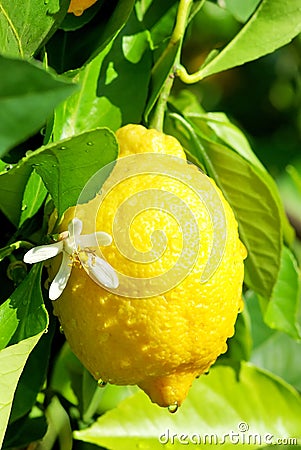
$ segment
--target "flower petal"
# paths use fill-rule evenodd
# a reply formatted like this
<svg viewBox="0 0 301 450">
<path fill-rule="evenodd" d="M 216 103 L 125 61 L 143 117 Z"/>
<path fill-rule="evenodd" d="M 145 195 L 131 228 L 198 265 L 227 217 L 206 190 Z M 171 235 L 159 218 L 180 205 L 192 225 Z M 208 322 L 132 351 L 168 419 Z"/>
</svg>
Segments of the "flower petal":
<svg viewBox="0 0 301 450">
<path fill-rule="evenodd" d="M 70 262 L 69 255 L 65 252 L 63 252 L 63 256 L 62 260 L 61 265 L 57 274 L 52 282 L 50 286 L 49 293 L 49 298 L 52 300 L 56 300 L 59 298 L 67 284 L 69 278 L 71 273 L 72 267 L 71 263 Z"/>
<path fill-rule="evenodd" d="M 111 235 L 105 232 L 97 232 L 95 233 L 88 234 L 86 235 L 82 235 L 77 238 L 76 242 L 80 247 L 81 248 L 96 248 L 99 246 L 108 246 L 112 243 L 112 239 Z"/>
<path fill-rule="evenodd" d="M 81 220 L 75 217 L 69 222 L 68 226 L 69 236 L 72 237 L 77 237 L 81 234 L 83 225 Z"/>
<path fill-rule="evenodd" d="M 63 243 L 64 242 L 60 241 L 55 243 L 47 245 L 43 245 L 35 247 L 30 250 L 24 255 L 23 259 L 25 263 L 29 263 L 31 264 L 46 260 L 51 258 L 62 252 L 63 248 Z"/>
<path fill-rule="evenodd" d="M 115 271 L 110 264 L 109 264 L 104 260 L 94 255 L 88 254 L 88 259 L 87 263 L 89 276 L 93 279 L 93 281 L 102 286 L 109 288 L 115 289 L 119 286 L 119 282 L 118 277 Z"/>
</svg>

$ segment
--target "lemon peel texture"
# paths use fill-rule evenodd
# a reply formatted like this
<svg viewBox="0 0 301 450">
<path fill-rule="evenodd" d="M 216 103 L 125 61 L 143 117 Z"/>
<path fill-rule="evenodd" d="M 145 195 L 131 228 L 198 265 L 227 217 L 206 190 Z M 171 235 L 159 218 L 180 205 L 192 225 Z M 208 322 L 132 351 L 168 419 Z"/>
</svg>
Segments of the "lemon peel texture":
<svg viewBox="0 0 301 450">
<path fill-rule="evenodd" d="M 139 125 L 128 125 L 118 130 L 116 134 L 120 147 L 120 159 L 102 189 L 102 194 L 86 204 L 80 204 L 66 211 L 59 230 L 65 230 L 74 216 L 82 221 L 84 235 L 101 230 L 113 236 L 113 244 L 101 249 L 102 255 L 118 274 L 121 288 L 123 277 L 130 279 L 128 295 L 119 295 L 117 290 L 109 290 L 96 284 L 79 265 L 73 267 L 69 281 L 60 298 L 54 302 L 54 313 L 58 316 L 72 350 L 96 379 L 119 385 L 136 384 L 148 394 L 152 401 L 161 406 L 181 406 L 195 377 L 207 371 L 219 355 L 227 350 L 226 340 L 233 335 L 236 318 L 242 307 L 242 288 L 246 250 L 239 238 L 237 224 L 232 210 L 213 180 L 208 183 L 220 199 L 225 220 L 226 237 L 221 257 L 211 276 L 205 282 L 201 282 L 202 274 L 212 250 L 214 230 L 212 219 L 205 204 L 188 184 L 175 177 L 153 172 L 152 167 L 136 176 L 126 177 L 126 169 L 122 182 L 113 182 L 123 157 L 139 154 L 159 153 L 168 158 L 180 158 L 187 166 L 187 171 L 192 182 L 199 174 L 196 168 L 186 163 L 184 151 L 176 139 L 155 130 L 149 130 Z M 165 211 L 164 201 L 162 208 L 146 206 L 130 219 L 128 245 L 120 251 L 117 233 L 123 233 L 122 220 L 120 228 L 114 231 L 114 220 L 120 207 L 143 191 L 157 196 L 160 191 L 170 193 L 185 203 L 195 219 L 199 235 L 199 242 L 190 241 L 191 249 L 198 248 L 195 260 L 183 278 L 166 291 L 156 283 L 165 272 L 176 265 L 185 243 L 183 233 L 188 232 L 190 225 L 181 215 L 182 209 L 175 208 L 174 215 Z M 150 297 L 134 290 L 140 279 L 148 279 L 154 282 L 156 295 Z M 59 258 L 54 260 L 50 268 L 50 277 L 55 277 L 60 262 Z M 130 249 L 151 258 L 142 262 L 131 256 Z M 165 238 L 155 233 L 159 230 L 164 230 Z M 162 252 L 157 254 L 155 250 L 161 248 Z M 124 220 L 128 220 L 125 211 Z M 110 184 L 112 189 L 105 189 Z"/>
</svg>

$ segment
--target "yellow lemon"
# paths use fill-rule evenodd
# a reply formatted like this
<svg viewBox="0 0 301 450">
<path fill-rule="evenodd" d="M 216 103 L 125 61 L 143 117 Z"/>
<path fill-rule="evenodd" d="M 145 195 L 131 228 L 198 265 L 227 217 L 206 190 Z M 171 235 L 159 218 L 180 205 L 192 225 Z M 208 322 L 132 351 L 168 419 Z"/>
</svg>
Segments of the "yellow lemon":
<svg viewBox="0 0 301 450">
<path fill-rule="evenodd" d="M 68 13 L 72 13 L 77 16 L 78 16 L 82 15 L 84 11 L 94 4 L 98 0 L 71 0 L 68 10 Z"/>
<path fill-rule="evenodd" d="M 82 267 L 85 263 L 83 256 L 82 264 L 74 263 L 70 278 L 61 296 L 54 303 L 54 312 L 58 317 L 73 351 L 96 379 L 119 385 L 136 384 L 148 394 L 152 401 L 161 406 L 181 405 L 195 377 L 207 371 L 221 353 L 226 351 L 228 337 L 232 336 L 237 315 L 242 306 L 241 299 L 246 250 L 239 239 L 237 223 L 231 208 L 213 181 L 187 162 L 182 147 L 175 138 L 139 125 L 127 125 L 116 132 L 120 148 L 120 156 L 111 174 L 104 184 L 101 194 L 87 204 L 80 204 L 66 212 L 59 230 L 64 231 L 75 216 L 82 221 L 84 235 L 103 230 L 114 237 L 111 245 L 101 248 L 101 256 L 115 270 L 120 282 L 118 288 L 106 288 L 96 283 Z M 206 178 L 201 198 L 196 188 L 198 177 Z M 224 238 L 216 240 L 214 226 L 221 228 Z M 211 207 L 211 200 L 220 202 L 222 213 Z M 55 260 L 51 268 L 52 278 L 56 273 L 59 261 Z M 214 255 L 213 264 L 208 273 L 208 260 Z M 158 157 L 161 162 L 157 171 L 153 166 Z M 142 154 L 144 163 L 139 163 Z M 78 249 L 79 257 L 83 249 Z M 98 248 L 95 257 L 100 254 Z"/>
</svg>

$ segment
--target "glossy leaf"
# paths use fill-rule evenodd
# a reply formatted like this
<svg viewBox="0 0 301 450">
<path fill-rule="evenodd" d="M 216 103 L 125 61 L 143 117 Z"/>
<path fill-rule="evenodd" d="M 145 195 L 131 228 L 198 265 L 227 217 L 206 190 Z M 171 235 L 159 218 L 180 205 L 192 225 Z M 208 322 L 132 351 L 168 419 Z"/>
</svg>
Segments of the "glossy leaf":
<svg viewBox="0 0 301 450">
<path fill-rule="evenodd" d="M 8 343 L 13 344 L 36 334 L 45 329 L 48 323 L 48 316 L 44 306 L 43 300 L 40 287 L 41 270 L 41 266 L 35 265 L 25 279 L 12 294 L 9 299 L 4 302 L 0 307 L 0 325 L 1 329 L 0 348 L 4 348 Z"/>
<path fill-rule="evenodd" d="M 25 164 L 22 162 L 12 167 L 10 170 L 0 173 L 0 208 L 1 210 L 15 226 L 18 226 L 22 212 L 22 202 L 26 185 L 32 171 L 32 167 Z"/>
<path fill-rule="evenodd" d="M 14 393 L 19 379 L 29 355 L 41 337 L 42 333 L 32 336 L 6 348 L 0 351 L 0 447 L 2 444 L 3 440 L 11 409 Z"/>
<path fill-rule="evenodd" d="M 12 294 L 9 299 L 11 308 L 15 309 L 18 321 L 17 327 L 10 341 L 10 344 L 14 344 L 22 340 L 35 335 L 48 327 L 48 315 L 43 300 L 41 289 L 41 276 L 42 264 L 35 264 L 32 268 L 27 276 Z"/>
<path fill-rule="evenodd" d="M 6 347 L 13 335 L 18 325 L 17 313 L 15 309 L 11 308 L 10 301 L 9 299 L 0 305 L 0 325 L 1 329 L 0 340 L 0 350 Z"/>
<path fill-rule="evenodd" d="M 47 375 L 47 371 L 50 357 L 51 347 L 54 331 L 54 326 L 53 322 L 50 322 L 49 326 L 29 356 L 27 360 L 17 386 L 15 393 L 9 421 L 10 424 L 19 422 L 19 419 L 25 416 L 29 413 L 36 402 L 37 397 L 45 382 Z"/>
<path fill-rule="evenodd" d="M 107 129 L 96 129 L 53 144 L 49 144 L 28 155 L 9 171 L 0 174 L 0 193 L 1 191 L 0 207 L 10 220 L 17 225 L 20 219 L 23 199 L 27 183 L 33 168 L 42 179 L 47 189 L 51 194 L 60 215 L 71 205 L 75 205 L 82 190 L 88 180 L 102 167 L 116 159 L 118 152 L 118 147 L 116 139 L 112 132 Z M 95 195 L 99 187 L 95 185 L 95 192 L 90 195 Z"/>
<path fill-rule="evenodd" d="M 30 176 L 27 182 L 22 200 L 21 213 L 19 225 L 20 227 L 28 219 L 34 216 L 37 212 L 41 206 L 47 194 L 47 191 L 40 176 L 34 171 L 33 171 Z"/>
<path fill-rule="evenodd" d="M 301 12 L 299 0 L 263 0 L 251 18 L 229 44 L 215 57 L 202 67 L 200 74 L 200 78 L 204 78 L 210 75 L 241 65 L 245 63 L 259 58 L 290 42 L 296 36 L 301 32 Z"/>
<path fill-rule="evenodd" d="M 269 298 L 277 278 L 280 265 L 282 238 L 282 229 L 279 208 L 265 178 L 259 170 L 239 155 L 220 143 L 209 139 L 202 134 L 199 129 L 178 115 L 172 114 L 176 127 L 172 130 L 192 156 L 194 161 L 199 165 L 204 165 L 209 175 L 215 180 L 233 209 L 239 225 L 239 230 L 241 238 L 248 250 L 248 256 L 245 262 L 245 281 L 251 288 L 265 297 Z"/>
<path fill-rule="evenodd" d="M 60 217 L 67 208 L 76 204 L 83 188 L 93 175 L 100 169 L 115 160 L 118 154 L 118 146 L 115 136 L 109 129 L 101 128 L 80 134 L 68 139 L 63 140 L 56 144 L 49 145 L 42 148 L 25 162 L 34 166 L 37 172 L 41 177 L 47 189 L 51 195 L 58 212 Z M 95 196 L 104 180 L 99 180 L 100 185 L 94 186 L 95 191 L 90 193 L 91 197 L 84 200 L 87 201 Z"/>
<path fill-rule="evenodd" d="M 301 339 L 300 328 L 300 324 L 298 323 L 297 316 L 300 298 L 300 271 L 297 265 L 297 262 L 289 249 L 285 247 L 283 247 L 280 269 L 277 281 L 274 287 L 271 298 L 269 302 L 262 298 L 261 301 L 265 312 L 264 317 L 266 323 L 270 328 L 285 332 L 295 339 Z"/>
<path fill-rule="evenodd" d="M 276 439 L 283 437 L 300 439 L 301 435 L 299 418 L 301 413 L 301 399 L 297 392 L 279 379 L 248 364 L 242 363 L 238 380 L 235 369 L 228 366 L 217 366 L 211 370 L 208 376 L 195 381 L 185 401 L 176 414 L 170 415 L 167 410 L 154 405 L 144 393 L 140 392 L 122 402 L 114 409 L 103 415 L 89 428 L 75 432 L 75 438 L 114 450 L 129 450 L 135 447 L 140 448 L 162 449 L 170 446 L 175 449 L 188 448 L 195 448 L 197 443 L 200 448 L 207 448 L 210 439 L 212 444 L 220 444 L 221 448 L 231 449 L 235 443 L 235 448 L 245 448 L 246 439 L 248 439 L 248 448 L 257 449 L 259 438 L 261 445 L 276 443 Z"/>
<path fill-rule="evenodd" d="M 227 145 L 257 168 L 261 174 L 269 188 L 277 204 L 280 213 L 284 236 L 288 245 L 292 245 L 294 238 L 294 231 L 288 220 L 283 204 L 280 198 L 279 192 L 276 183 L 254 153 L 247 139 L 240 129 L 230 122 L 227 116 L 222 113 L 217 113 L 197 114 L 187 112 L 186 116 L 203 131 L 204 125 L 205 123 L 214 133 L 211 139 L 215 140 L 216 136 L 222 143 Z M 208 132 L 204 131 L 209 138 Z"/>
<path fill-rule="evenodd" d="M 13 2 L 9 0 L 0 0 L 0 45 L 1 53 L 8 56 L 18 56 L 22 58 L 30 58 L 55 30 L 63 19 L 68 9 L 69 0 L 49 0 L 45 1 L 35 0 L 14 0 Z"/>
<path fill-rule="evenodd" d="M 52 112 L 54 107 L 76 90 L 76 86 L 62 78 L 45 71 L 41 66 L 25 61 L 6 58 L 0 56 L 0 71 L 1 75 L 0 96 L 0 156 L 38 131 Z"/>
<path fill-rule="evenodd" d="M 115 131 L 124 123 L 140 123 L 145 104 L 148 90 L 151 62 L 151 54 L 146 31 L 137 20 L 133 14 L 129 21 L 116 40 L 114 44 L 110 43 L 103 51 L 81 70 L 76 74 L 74 79 L 81 86 L 80 91 L 75 93 L 56 109 L 53 133 L 55 141 L 93 128 L 106 126 Z"/>
</svg>

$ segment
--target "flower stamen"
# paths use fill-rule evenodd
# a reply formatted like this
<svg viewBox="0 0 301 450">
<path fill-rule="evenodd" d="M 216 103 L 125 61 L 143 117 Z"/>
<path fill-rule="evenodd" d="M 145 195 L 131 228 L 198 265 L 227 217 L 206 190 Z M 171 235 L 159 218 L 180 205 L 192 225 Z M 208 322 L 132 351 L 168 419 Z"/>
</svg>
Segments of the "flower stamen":
<svg viewBox="0 0 301 450">
<path fill-rule="evenodd" d="M 32 264 L 38 262 L 50 259 L 60 253 L 64 255 L 58 272 L 51 284 L 49 290 L 49 299 L 54 300 L 59 298 L 66 286 L 71 274 L 72 267 L 84 268 L 87 273 L 94 282 L 103 287 L 114 289 L 118 287 L 119 281 L 116 273 L 112 266 L 103 259 L 97 256 L 95 248 L 100 245 L 107 246 L 112 243 L 112 237 L 108 234 L 104 232 L 98 232 L 86 235 L 81 235 L 83 225 L 81 220 L 74 218 L 68 225 L 68 230 L 59 234 L 57 242 L 51 244 L 35 247 L 27 252 L 24 256 L 24 262 Z"/>
</svg>

